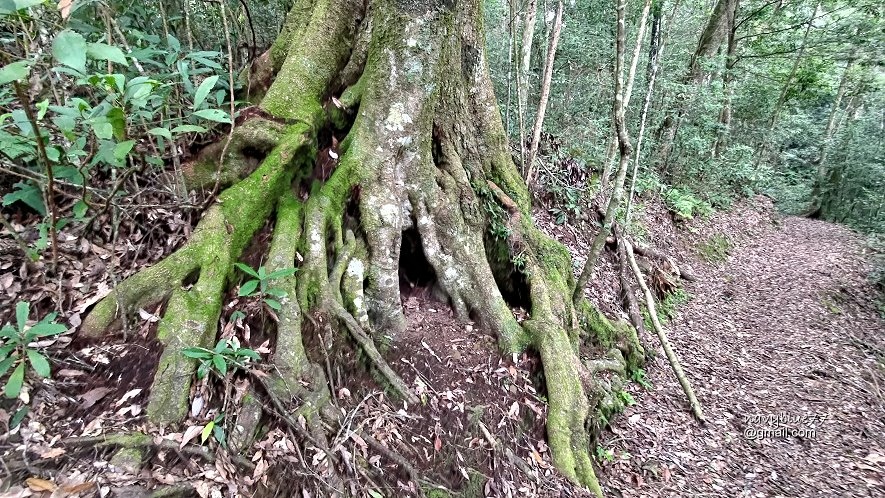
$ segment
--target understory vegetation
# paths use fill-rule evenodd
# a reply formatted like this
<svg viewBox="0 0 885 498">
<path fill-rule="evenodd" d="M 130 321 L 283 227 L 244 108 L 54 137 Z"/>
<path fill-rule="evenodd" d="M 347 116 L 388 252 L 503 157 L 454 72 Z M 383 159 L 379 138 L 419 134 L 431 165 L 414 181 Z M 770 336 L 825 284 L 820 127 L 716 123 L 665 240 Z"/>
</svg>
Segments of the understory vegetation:
<svg viewBox="0 0 885 498">
<path fill-rule="evenodd" d="M 696 278 L 673 243 L 658 244 L 664 229 L 697 236 L 691 252 L 713 267 L 728 260 L 734 245 L 725 233 L 698 233 L 697 224 L 761 194 L 773 199 L 780 212 L 842 223 L 864 234 L 881 262 L 870 279 L 885 291 L 885 172 L 882 5 L 835 1 L 803 2 L 645 0 L 422 2 L 331 0 L 257 1 L 0 0 L 0 290 L 0 386 L 0 453 L 10 458 L 0 495 L 39 471 L 53 479 L 27 480 L 31 490 L 78 493 L 131 481 L 79 474 L 69 483 L 57 471 L 65 458 L 88 453 L 156 492 L 278 496 L 300 490 L 307 496 L 519 496 L 565 489 L 604 495 L 594 468 L 619 458 L 596 439 L 647 388 L 646 365 L 660 345 L 685 395 L 685 409 L 703 424 L 703 411 L 667 337 L 666 325 L 692 297 L 683 284 Z"/>
</svg>

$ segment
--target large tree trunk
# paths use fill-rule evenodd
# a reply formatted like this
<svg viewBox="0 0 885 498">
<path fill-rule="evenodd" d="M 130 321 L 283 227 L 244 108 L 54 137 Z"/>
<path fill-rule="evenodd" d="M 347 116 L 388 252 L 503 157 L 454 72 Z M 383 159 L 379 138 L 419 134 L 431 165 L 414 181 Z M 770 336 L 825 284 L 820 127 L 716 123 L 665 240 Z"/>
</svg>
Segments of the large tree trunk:
<svg viewBox="0 0 885 498">
<path fill-rule="evenodd" d="M 304 416 L 322 412 L 329 399 L 322 369 L 308 361 L 300 336 L 303 317 L 317 311 L 333 317 L 358 343 L 403 398 L 413 396 L 374 347 L 373 339 L 385 336 L 396 340 L 404 325 L 399 286 L 399 259 L 404 230 L 416 232 L 426 257 L 458 318 L 474 317 L 496 334 L 503 353 L 531 348 L 541 355 L 549 405 L 547 435 L 554 463 L 565 476 L 599 493 L 589 453 L 587 427 L 593 427 L 601 387 L 578 359 L 579 341 L 622 344 L 626 364 L 636 366 L 643 354 L 632 329 L 611 323 L 582 299 L 575 306 L 569 298 L 575 287 L 570 256 L 564 247 L 543 235 L 532 223 L 528 190 L 511 158 L 485 59 L 480 3 L 371 1 L 366 12 L 357 0 L 297 0 L 272 51 L 263 58 L 276 76 L 252 118 L 237 127 L 220 168 L 225 189 L 203 218 L 189 242 L 162 262 L 127 279 L 94 308 L 81 327 L 88 334 L 100 334 L 137 309 L 169 299 L 158 334 L 165 347 L 146 409 L 152 422 L 169 425 L 181 421 L 187 410 L 188 385 L 196 365 L 181 354 L 183 347 L 214 344 L 224 293 L 231 282 L 234 263 L 265 220 L 273 217 L 273 239 L 266 258 L 268 271 L 298 267 L 298 272 L 277 284 L 288 293 L 281 303 L 273 363 L 278 374 L 268 383 L 284 400 L 296 395 L 308 401 Z M 519 324 L 497 285 L 511 285 L 520 272 L 531 302 L 529 319 Z M 192 188 L 216 183 L 217 157 L 208 157 L 188 170 Z M 328 151 L 337 140 L 339 161 L 328 168 Z M 257 159 L 260 164 L 251 174 L 246 166 Z M 505 228 L 503 241 L 489 234 Z M 196 283 L 183 290 L 185 278 Z M 519 256 L 520 270 L 510 261 Z"/>
</svg>

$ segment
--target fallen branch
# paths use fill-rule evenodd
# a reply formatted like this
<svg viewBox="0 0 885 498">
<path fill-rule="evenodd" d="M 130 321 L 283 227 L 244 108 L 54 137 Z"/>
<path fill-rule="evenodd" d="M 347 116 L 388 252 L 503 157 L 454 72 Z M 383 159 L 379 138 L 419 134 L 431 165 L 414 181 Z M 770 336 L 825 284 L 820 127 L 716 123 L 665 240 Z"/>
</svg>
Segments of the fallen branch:
<svg viewBox="0 0 885 498">
<path fill-rule="evenodd" d="M 625 251 L 634 274 L 645 296 L 648 312 L 657 335 L 662 345 L 666 355 L 673 370 L 689 401 L 693 413 L 700 422 L 705 422 L 701 406 L 697 399 L 676 355 L 671 346 L 664 330 L 658 319 L 653 295 L 649 289 L 639 268 L 633 253 L 633 249 L 629 241 L 625 237 L 620 239 L 624 245 Z"/>
<path fill-rule="evenodd" d="M 619 272 L 619 277 L 621 289 L 625 303 L 626 310 L 631 323 L 637 331 L 640 337 L 644 337 L 646 333 L 645 327 L 634 291 L 633 287 L 629 281 L 627 274 L 629 266 L 629 261 L 627 256 L 625 244 L 621 243 L 624 239 L 620 228 L 616 223 L 614 230 L 618 242 Z"/>
</svg>

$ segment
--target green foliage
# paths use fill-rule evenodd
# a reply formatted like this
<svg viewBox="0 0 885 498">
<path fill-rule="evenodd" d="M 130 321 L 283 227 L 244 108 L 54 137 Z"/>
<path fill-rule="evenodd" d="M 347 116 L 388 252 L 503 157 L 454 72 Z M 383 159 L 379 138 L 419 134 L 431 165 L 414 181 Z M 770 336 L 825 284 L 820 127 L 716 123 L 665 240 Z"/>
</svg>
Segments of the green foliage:
<svg viewBox="0 0 885 498">
<path fill-rule="evenodd" d="M 241 263 L 236 263 L 235 266 L 249 276 L 254 277 L 246 281 L 240 288 L 238 292 L 238 296 L 243 297 L 258 297 L 262 299 L 264 303 L 274 310 L 279 311 L 282 306 L 279 300 L 286 298 L 286 292 L 281 289 L 270 287 L 269 284 L 274 280 L 284 278 L 292 275 L 297 272 L 297 268 L 282 269 L 268 273 L 263 265 L 256 270 L 248 266 Z"/>
<path fill-rule="evenodd" d="M 708 217 L 713 213 L 713 209 L 709 202 L 699 199 L 691 192 L 674 188 L 665 190 L 663 198 L 666 206 L 674 213 L 678 216 L 684 219 L 692 219 L 697 215 Z"/>
<path fill-rule="evenodd" d="M 635 399 L 629 392 L 622 390 L 618 390 L 617 395 L 618 399 L 626 406 L 634 406 L 636 403 Z"/>
<path fill-rule="evenodd" d="M 223 448 L 227 447 L 226 433 L 222 424 L 224 419 L 224 413 L 217 415 L 215 418 L 206 424 L 201 432 L 201 444 L 205 444 L 211 435 Z"/>
<path fill-rule="evenodd" d="M 222 378 L 238 369 L 246 369 L 251 362 L 260 360 L 259 354 L 254 350 L 242 347 L 236 337 L 219 340 L 212 350 L 200 347 L 185 348 L 181 353 L 186 357 L 195 359 L 200 362 L 197 372 L 197 377 L 202 380 L 210 373 L 214 373 Z"/>
<path fill-rule="evenodd" d="M 731 243 L 729 239 L 723 234 L 715 234 L 707 240 L 699 244 L 698 249 L 699 254 L 708 262 L 713 263 L 717 263 L 725 261 L 730 253 Z"/>
<path fill-rule="evenodd" d="M 604 447 L 600 445 L 596 445 L 596 452 L 595 450 L 597 460 L 601 462 L 610 462 L 614 461 L 614 451 L 610 449 Z"/>
<path fill-rule="evenodd" d="M 647 373 L 641 367 L 630 372 L 630 379 L 639 384 L 646 389 L 651 389 L 652 385 L 647 378 Z"/>
<path fill-rule="evenodd" d="M 41 351 L 41 347 L 37 342 L 43 339 L 63 333 L 67 329 L 64 325 L 55 323 L 56 313 L 51 313 L 32 326 L 28 326 L 27 322 L 30 312 L 30 305 L 26 302 L 18 302 L 15 309 L 16 325 L 6 323 L 0 330 L 0 380 L 12 369 L 4 387 L 4 395 L 8 398 L 18 398 L 25 380 L 27 365 L 40 377 L 51 377 L 51 368 L 48 359 Z"/>
</svg>

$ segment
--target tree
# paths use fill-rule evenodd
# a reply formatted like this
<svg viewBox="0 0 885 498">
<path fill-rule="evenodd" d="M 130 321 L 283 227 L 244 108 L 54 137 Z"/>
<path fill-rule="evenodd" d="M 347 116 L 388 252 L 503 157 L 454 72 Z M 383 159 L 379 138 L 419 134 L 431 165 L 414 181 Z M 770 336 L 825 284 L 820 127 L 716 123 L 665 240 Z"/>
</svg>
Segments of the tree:
<svg viewBox="0 0 885 498">
<path fill-rule="evenodd" d="M 273 238 L 266 259 L 269 273 L 298 267 L 298 274 L 281 277 L 276 349 L 273 359 L 277 374 L 268 384 L 281 400 L 297 395 L 308 403 L 301 411 L 315 433 L 322 433 L 319 418 L 329 404 L 324 373 L 306 357 L 300 333 L 306 316 L 323 314 L 354 338 L 399 396 L 414 402 L 415 397 L 374 346 L 380 336 L 396 338 L 404 325 L 397 272 L 405 230 L 418 236 L 421 249 L 458 317 L 475 317 L 497 335 L 501 351 L 510 353 L 532 348 L 541 356 L 549 401 L 548 440 L 556 467 L 567 477 L 600 493 L 588 451 L 588 433 L 602 388 L 576 355 L 580 340 L 619 344 L 628 366 L 636 367 L 643 354 L 632 328 L 608 320 L 585 300 L 571 301 L 575 285 L 570 256 L 564 247 L 541 233 L 532 223 L 529 193 L 511 157 L 486 64 L 480 2 L 370 2 L 367 9 L 356 0 L 297 0 L 274 47 L 257 61 L 252 77 L 269 72 L 276 75 L 254 112 L 234 130 L 228 147 L 210 147 L 186 173 L 191 189 L 221 184 L 225 189 L 205 214 L 188 243 L 161 262 L 125 280 L 90 312 L 80 329 L 93 336 L 119 324 L 121 315 L 169 299 L 157 334 L 165 347 L 146 409 L 151 422 L 175 424 L 187 413 L 188 384 L 196 365 L 181 354 L 186 347 L 207 346 L 214 342 L 223 298 L 240 254 L 267 219 L 273 220 Z M 518 323 L 500 289 L 518 284 L 524 277 L 531 316 Z M 332 170 L 315 171 L 330 151 L 339 158 Z M 260 164 L 250 173 L 247 165 Z"/>
</svg>

